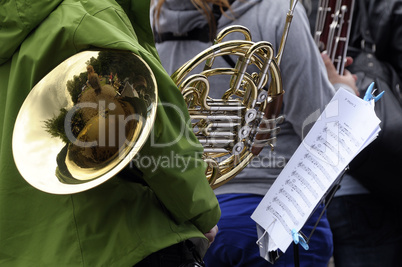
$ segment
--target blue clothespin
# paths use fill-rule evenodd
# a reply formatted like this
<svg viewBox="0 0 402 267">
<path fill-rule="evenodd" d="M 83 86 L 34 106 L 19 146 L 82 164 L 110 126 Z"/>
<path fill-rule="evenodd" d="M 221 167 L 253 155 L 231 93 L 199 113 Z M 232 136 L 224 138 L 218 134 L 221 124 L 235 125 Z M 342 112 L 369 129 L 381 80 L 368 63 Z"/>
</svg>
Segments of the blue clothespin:
<svg viewBox="0 0 402 267">
<path fill-rule="evenodd" d="M 301 246 L 306 250 L 310 249 L 309 248 L 309 247 L 306 241 L 302 235 L 297 231 L 295 230 L 297 229 L 292 229 L 292 235 L 294 243 L 296 244 L 300 243 Z"/>
<path fill-rule="evenodd" d="M 364 97 L 363 100 L 367 101 L 371 101 L 373 98 L 376 103 L 381 97 L 382 97 L 385 92 L 386 91 L 381 92 L 378 96 L 375 96 L 371 93 L 373 92 L 374 82 L 373 82 L 369 85 L 368 89 L 367 89 Z"/>
</svg>

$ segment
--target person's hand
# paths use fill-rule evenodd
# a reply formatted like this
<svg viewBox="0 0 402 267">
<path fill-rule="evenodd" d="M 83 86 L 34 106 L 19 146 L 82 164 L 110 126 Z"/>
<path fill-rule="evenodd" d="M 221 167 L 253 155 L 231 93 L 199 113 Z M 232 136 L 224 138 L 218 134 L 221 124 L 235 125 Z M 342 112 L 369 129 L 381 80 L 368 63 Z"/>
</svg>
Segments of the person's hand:
<svg viewBox="0 0 402 267">
<path fill-rule="evenodd" d="M 218 227 L 216 224 L 210 231 L 204 234 L 208 239 L 209 241 L 209 245 L 211 245 L 214 241 L 218 231 Z"/>
<path fill-rule="evenodd" d="M 348 85 L 349 87 L 353 89 L 354 93 L 358 96 L 359 96 L 359 94 L 357 86 L 356 87 L 357 76 L 351 73 L 347 70 L 345 69 L 343 75 L 338 74 L 338 73 L 333 63 L 326 52 L 325 51 L 321 53 L 322 58 L 326 67 L 327 71 L 328 78 L 332 85 L 333 84 L 340 83 Z M 353 63 L 353 59 L 351 57 L 347 57 L 346 60 L 345 67 L 349 66 Z"/>
</svg>

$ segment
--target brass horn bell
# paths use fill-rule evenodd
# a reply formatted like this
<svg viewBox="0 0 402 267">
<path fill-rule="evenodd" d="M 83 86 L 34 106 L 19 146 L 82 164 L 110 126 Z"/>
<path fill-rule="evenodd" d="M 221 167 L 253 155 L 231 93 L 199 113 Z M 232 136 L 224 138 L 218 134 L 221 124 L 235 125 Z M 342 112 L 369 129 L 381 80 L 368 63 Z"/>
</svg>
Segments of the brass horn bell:
<svg viewBox="0 0 402 267">
<path fill-rule="evenodd" d="M 65 60 L 41 80 L 31 91 L 22 105 L 15 123 L 12 142 L 14 159 L 18 170 L 28 183 L 40 190 L 55 194 L 68 194 L 80 192 L 94 187 L 106 181 L 124 168 L 133 158 L 141 148 L 150 134 L 155 119 L 157 104 L 157 89 L 155 77 L 146 62 L 134 53 L 114 50 L 88 51 L 79 53 Z"/>
</svg>

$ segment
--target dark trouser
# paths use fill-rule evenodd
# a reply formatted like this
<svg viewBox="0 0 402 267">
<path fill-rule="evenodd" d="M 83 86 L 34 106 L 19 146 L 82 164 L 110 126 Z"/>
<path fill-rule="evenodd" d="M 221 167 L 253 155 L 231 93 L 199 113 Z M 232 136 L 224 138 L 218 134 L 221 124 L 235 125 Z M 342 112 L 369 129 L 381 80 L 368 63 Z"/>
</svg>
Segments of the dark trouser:
<svg viewBox="0 0 402 267">
<path fill-rule="evenodd" d="M 287 267 L 295 267 L 294 247 L 291 244 L 284 254 L 280 256 L 277 262 L 273 265 L 260 256 L 259 248 L 256 242 L 258 239 L 255 221 L 250 218 L 255 209 L 262 200 L 263 196 L 246 194 L 225 194 L 217 196 L 219 201 L 222 213 L 221 219 L 218 223 L 219 230 L 214 242 L 211 245 L 204 258 L 207 267 Z M 326 216 L 324 214 L 313 233 L 309 243 L 309 250 L 305 250 L 299 246 L 298 255 L 301 267 L 327 267 L 332 253 L 332 236 Z M 306 223 L 302 230 L 305 235 L 309 236 L 317 221 L 320 214 L 324 207 L 321 205 Z"/>
<path fill-rule="evenodd" d="M 384 204 L 380 200 L 375 198 L 370 194 L 360 194 L 362 195 L 341 196 L 334 198 L 330 204 L 327 212 L 327 216 L 333 233 L 334 247 L 334 259 L 336 267 L 393 267 L 402 266 L 402 235 L 401 228 L 402 224 L 401 213 L 401 208 L 396 205 Z"/>
<path fill-rule="evenodd" d="M 201 258 L 195 250 L 194 244 L 190 240 L 187 240 L 163 249 L 151 254 L 144 259 L 140 262 L 133 266 L 135 267 L 201 267 L 205 266 Z"/>
</svg>

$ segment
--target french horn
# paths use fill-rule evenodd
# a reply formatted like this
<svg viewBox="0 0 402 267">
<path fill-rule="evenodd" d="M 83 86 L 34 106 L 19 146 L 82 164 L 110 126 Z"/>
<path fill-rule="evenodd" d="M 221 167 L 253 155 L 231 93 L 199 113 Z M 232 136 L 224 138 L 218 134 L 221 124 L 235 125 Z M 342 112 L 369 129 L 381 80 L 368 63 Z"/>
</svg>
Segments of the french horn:
<svg viewBox="0 0 402 267">
<path fill-rule="evenodd" d="M 132 52 L 111 50 L 81 52 L 67 59 L 50 72 L 31 90 L 20 109 L 14 126 L 12 144 L 14 160 L 21 175 L 32 186 L 42 191 L 54 194 L 73 194 L 96 187 L 114 176 L 127 166 L 138 153 L 151 133 L 156 114 L 158 94 L 155 78 L 152 71 L 143 59 Z M 214 45 L 202 52 L 184 65 L 172 75 L 187 104 L 194 132 L 204 148 L 204 159 L 208 166 L 206 176 L 213 189 L 235 177 L 266 145 L 274 146 L 276 134 L 279 130 L 278 124 L 284 119 L 279 115 L 282 103 L 283 91 L 279 66 L 296 2 L 291 0 L 279 49 L 276 57 L 270 42 L 253 42 L 247 27 L 233 26 L 225 29 L 218 34 Z M 208 96 L 210 78 L 220 75 L 230 77 L 229 88 L 221 99 L 214 99 Z M 212 68 L 215 58 L 224 55 L 238 56 L 236 66 L 232 68 Z M 226 36 L 235 32 L 243 33 L 244 40 L 222 41 Z M 203 61 L 206 65 L 200 74 L 190 74 Z M 249 73 L 249 66 L 258 69 Z"/>
<path fill-rule="evenodd" d="M 250 163 L 253 158 L 259 154 L 264 147 L 268 145 L 273 149 L 276 141 L 276 134 L 280 131 L 278 125 L 283 121 L 284 117 L 280 115 L 284 93 L 279 66 L 297 1 L 291 1 L 281 41 L 277 55 L 275 56 L 272 44 L 266 41 L 254 42 L 248 29 L 239 25 L 231 26 L 224 29 L 217 35 L 214 45 L 200 53 L 173 73 L 171 77 L 181 91 L 186 102 L 191 119 L 194 132 L 204 148 L 203 156 L 208 165 L 206 172 L 207 178 L 212 188 L 216 188 L 231 180 Z M 220 99 L 209 96 L 209 91 L 217 88 L 210 88 L 217 75 L 221 79 L 227 75 L 227 89 Z M 218 58 L 229 57 L 238 57 L 233 66 L 213 68 L 214 61 Z M 244 40 L 232 40 L 224 41 L 225 37 L 237 33 L 244 35 Z M 201 72 L 196 69 L 203 66 Z"/>
</svg>

